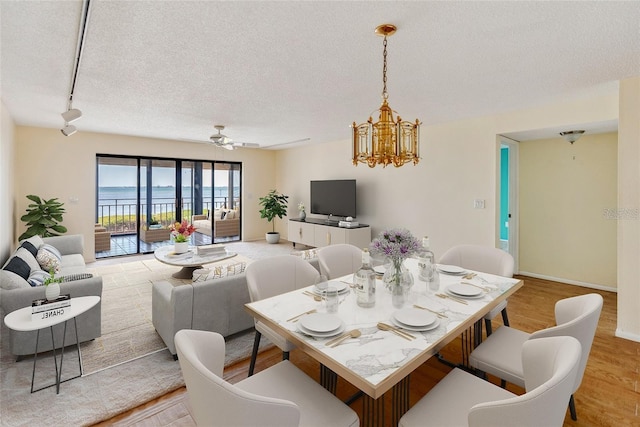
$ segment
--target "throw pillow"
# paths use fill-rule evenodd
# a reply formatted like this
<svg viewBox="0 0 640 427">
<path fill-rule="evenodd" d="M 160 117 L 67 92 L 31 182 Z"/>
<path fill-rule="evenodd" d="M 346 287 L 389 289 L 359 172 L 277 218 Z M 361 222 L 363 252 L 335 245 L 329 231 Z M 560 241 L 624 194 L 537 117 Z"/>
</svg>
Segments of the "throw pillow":
<svg viewBox="0 0 640 427">
<path fill-rule="evenodd" d="M 233 210 L 231 210 L 227 212 L 226 219 L 235 219 L 236 216 L 236 212 Z"/>
<path fill-rule="evenodd" d="M 19 258 L 26 262 L 30 269 L 30 272 L 34 270 L 40 270 L 40 266 L 35 257 L 25 248 L 21 247 L 16 250 L 14 257 Z"/>
<path fill-rule="evenodd" d="M 317 249 L 310 249 L 306 250 L 292 253 L 292 255 L 300 256 L 301 258 L 305 260 L 309 260 L 317 258 Z"/>
<path fill-rule="evenodd" d="M 51 253 L 60 261 L 62 260 L 62 256 L 59 250 L 53 246 L 45 243 L 38 248 L 40 249 L 38 250 L 43 249 Z"/>
<path fill-rule="evenodd" d="M 24 240 L 29 242 L 39 249 L 42 244 L 44 244 L 44 241 L 42 237 L 38 235 L 36 235 Z"/>
<path fill-rule="evenodd" d="M 13 256 L 9 261 L 4 267 L 3 270 L 11 272 L 21 277 L 22 279 L 27 280 L 30 274 L 31 269 L 26 261 L 17 256 Z"/>
<path fill-rule="evenodd" d="M 27 280 L 29 284 L 33 287 L 41 286 L 43 285 L 45 280 L 49 277 L 49 273 L 43 270 L 32 270 Z"/>
<path fill-rule="evenodd" d="M 69 282 L 73 281 L 86 279 L 94 277 L 93 276 L 93 274 L 89 273 L 75 273 L 77 274 L 72 274 L 63 276 L 61 277 L 63 282 Z"/>
<path fill-rule="evenodd" d="M 49 251 L 45 248 L 40 248 L 36 258 L 39 264 L 43 270 L 48 271 L 52 269 L 57 273 L 60 269 L 61 263 L 59 258 L 56 257 L 53 253 Z"/>
<path fill-rule="evenodd" d="M 223 220 L 226 218 L 227 214 L 227 212 L 225 211 L 221 211 L 220 215 L 220 219 Z"/>
<path fill-rule="evenodd" d="M 23 241 L 20 247 L 24 248 L 30 252 L 33 255 L 34 259 L 37 255 L 38 248 L 34 246 L 31 242 L 27 241 Z"/>
<path fill-rule="evenodd" d="M 192 277 L 192 282 L 199 282 L 231 276 L 239 274 L 245 271 L 246 266 L 246 262 L 238 262 L 236 263 L 228 264 L 214 267 L 213 269 L 203 269 L 195 270 Z"/>
<path fill-rule="evenodd" d="M 5 290 L 19 289 L 24 288 L 29 288 L 30 286 L 28 282 L 20 276 L 10 271 L 2 269 L 4 270 L 0 270 L 0 287 Z"/>
</svg>

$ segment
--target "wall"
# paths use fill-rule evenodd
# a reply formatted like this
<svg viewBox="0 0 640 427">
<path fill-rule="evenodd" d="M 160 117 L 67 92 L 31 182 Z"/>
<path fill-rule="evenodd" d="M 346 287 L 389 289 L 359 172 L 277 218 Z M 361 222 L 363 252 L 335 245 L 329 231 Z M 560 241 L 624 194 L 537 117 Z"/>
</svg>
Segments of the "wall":
<svg viewBox="0 0 640 427">
<path fill-rule="evenodd" d="M 612 213 L 616 211 L 617 201 L 617 133 L 585 135 L 572 145 L 560 137 L 550 139 L 520 142 L 519 147 L 519 270 L 523 274 L 571 283 L 584 284 L 604 288 L 615 288 L 617 284 L 617 225 Z"/>
<path fill-rule="evenodd" d="M 0 224 L 4 224 L 0 229 L 0 265 L 2 265 L 10 255 L 14 243 L 17 224 L 14 215 L 14 176 L 13 172 L 15 143 L 14 138 L 15 126 L 4 104 L 0 101 Z"/>
<path fill-rule="evenodd" d="M 79 132 L 67 138 L 56 129 L 16 127 L 16 175 L 14 203 L 16 207 L 14 214 L 17 222 L 29 203 L 26 195 L 35 194 L 45 198 L 58 197 L 65 205 L 66 212 L 63 223 L 68 229 L 69 234 L 82 233 L 85 237 L 85 260 L 90 261 L 95 260 L 93 227 L 95 222 L 96 154 L 140 155 L 162 157 L 175 157 L 199 160 L 214 160 L 241 161 L 243 165 L 243 182 L 242 227 L 244 240 L 261 239 L 269 228 L 267 223 L 259 217 L 258 198 L 274 186 L 275 155 L 273 151 L 245 149 L 230 151 L 203 144 L 84 132 L 78 123 Z M 23 223 L 18 223 L 18 235 L 26 229 Z"/>
<path fill-rule="evenodd" d="M 640 342 L 640 220 L 639 215 L 640 205 L 640 76 L 620 81 L 620 104 L 618 166 L 619 170 L 618 179 L 618 205 L 619 209 L 618 228 L 618 322 L 616 336 L 635 340 Z"/>
</svg>

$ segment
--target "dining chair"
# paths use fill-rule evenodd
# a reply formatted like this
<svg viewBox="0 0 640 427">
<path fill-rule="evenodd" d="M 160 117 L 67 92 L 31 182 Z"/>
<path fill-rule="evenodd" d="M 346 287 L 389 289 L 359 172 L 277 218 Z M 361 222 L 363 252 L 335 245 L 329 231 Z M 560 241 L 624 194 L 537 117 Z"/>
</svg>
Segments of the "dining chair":
<svg viewBox="0 0 640 427">
<path fill-rule="evenodd" d="M 491 274 L 506 277 L 512 277 L 514 272 L 514 259 L 508 252 L 494 247 L 467 244 L 452 247 L 441 256 L 439 263 L 444 264 L 455 265 L 467 269 Z M 485 326 L 488 336 L 492 334 L 491 320 L 501 312 L 504 325 L 509 326 L 509 321 L 507 311 L 507 299 L 498 305 L 484 316 Z"/>
<path fill-rule="evenodd" d="M 455 368 L 412 407 L 404 415 L 399 422 L 399 427 L 456 426 L 488 427 L 499 426 L 562 426 L 566 412 L 566 404 L 570 397 L 573 384 L 577 375 L 581 354 L 581 344 L 573 337 L 563 336 L 537 339 L 525 342 L 518 355 L 524 368 L 524 375 L 526 386 L 526 393 L 518 396 L 489 382 L 483 380 L 459 368 Z"/>
<path fill-rule="evenodd" d="M 569 402 L 569 407 L 572 419 L 577 420 L 574 397 L 573 396 L 581 384 L 603 304 L 603 299 L 600 294 L 593 293 L 564 299 L 555 302 L 555 310 L 556 326 L 537 331 L 531 334 L 509 327 L 501 327 L 471 352 L 470 357 L 470 366 L 486 374 L 491 374 L 517 385 L 524 387 L 526 383 L 522 361 L 518 356 L 519 350 L 524 343 L 542 338 L 556 336 L 571 336 L 577 339 L 581 344 L 582 351 L 578 371 Z"/>
<path fill-rule="evenodd" d="M 197 426 L 359 426 L 359 418 L 354 411 L 295 366 L 288 361 L 283 361 L 235 384 L 230 384 L 222 378 L 224 368 L 225 350 L 225 339 L 217 332 L 184 329 L 176 332 L 175 341 L 180 367 L 184 378 L 191 407 L 191 414 Z"/>
<path fill-rule="evenodd" d="M 355 273 L 362 265 L 362 249 L 350 244 L 335 244 L 319 248 L 317 253 L 320 269 L 320 273 L 324 275 L 329 279 L 334 279 L 349 274 Z"/>
<path fill-rule="evenodd" d="M 251 302 L 257 301 L 294 290 L 306 287 L 314 284 L 319 272 L 308 262 L 299 257 L 291 255 L 280 255 L 254 261 L 247 266 L 245 272 Z M 269 340 L 283 351 L 283 360 L 288 359 L 289 353 L 295 346 L 259 320 L 255 320 L 255 327 L 256 331 L 249 370 L 249 376 L 253 375 L 261 336 L 265 335 Z"/>
</svg>

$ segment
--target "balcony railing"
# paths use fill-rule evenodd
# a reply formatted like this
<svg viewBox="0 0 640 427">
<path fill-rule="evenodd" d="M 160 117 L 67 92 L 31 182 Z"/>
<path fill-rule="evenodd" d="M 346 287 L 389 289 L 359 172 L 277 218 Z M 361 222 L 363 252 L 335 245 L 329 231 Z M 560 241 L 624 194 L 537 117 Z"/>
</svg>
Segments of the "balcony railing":
<svg viewBox="0 0 640 427">
<path fill-rule="evenodd" d="M 138 205 L 136 199 L 99 199 L 98 203 L 97 222 L 103 226 L 113 234 L 133 234 L 137 233 L 137 223 L 136 218 Z M 158 199 L 158 202 L 154 201 L 151 206 L 152 218 L 164 227 L 168 227 L 176 221 L 176 205 L 174 201 L 166 201 L 166 199 Z M 228 206 L 228 197 L 214 197 L 213 202 L 207 201 L 203 201 L 203 214 L 206 214 L 211 208 L 212 202 L 214 209 L 224 208 Z M 182 218 L 190 221 L 192 213 L 192 205 L 190 200 L 182 200 Z M 143 226 L 148 223 L 146 214 L 147 210 L 147 203 L 140 203 L 140 224 Z"/>
</svg>

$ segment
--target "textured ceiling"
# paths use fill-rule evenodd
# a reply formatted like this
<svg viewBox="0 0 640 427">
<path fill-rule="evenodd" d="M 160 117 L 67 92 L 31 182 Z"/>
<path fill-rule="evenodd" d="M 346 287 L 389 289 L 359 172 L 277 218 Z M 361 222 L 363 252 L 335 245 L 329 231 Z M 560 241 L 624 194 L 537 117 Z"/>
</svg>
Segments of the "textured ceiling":
<svg viewBox="0 0 640 427">
<path fill-rule="evenodd" d="M 309 138 L 305 144 L 350 139 L 350 122 L 363 122 L 379 106 L 382 83 L 382 40 L 372 32 L 380 23 L 394 23 L 399 31 L 388 40 L 388 88 L 390 105 L 407 120 L 421 119 L 426 125 L 520 109 L 568 98 L 586 96 L 595 91 L 615 91 L 619 79 L 640 75 L 640 3 L 604 1 L 588 2 L 361 2 L 112 1 L 92 0 L 84 48 L 75 88 L 74 107 L 83 110 L 83 117 L 74 124 L 79 130 L 172 139 L 205 141 L 215 132 L 213 124 L 226 125 L 224 133 L 235 140 L 269 146 Z M 0 1 L 1 98 L 17 124 L 61 129 L 71 83 L 82 1 Z"/>
</svg>

